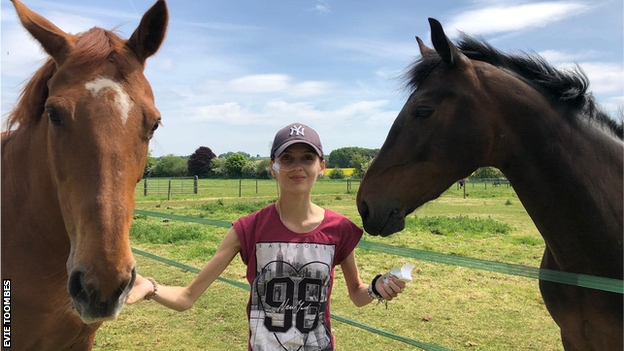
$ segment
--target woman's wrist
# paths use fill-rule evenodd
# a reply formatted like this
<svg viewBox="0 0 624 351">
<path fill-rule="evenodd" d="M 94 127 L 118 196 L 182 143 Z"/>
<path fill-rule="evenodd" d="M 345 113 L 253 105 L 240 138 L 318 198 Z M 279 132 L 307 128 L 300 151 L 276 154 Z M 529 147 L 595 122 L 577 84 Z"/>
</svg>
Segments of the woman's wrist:
<svg viewBox="0 0 624 351">
<path fill-rule="evenodd" d="M 144 300 L 151 300 L 155 297 L 157 296 L 158 289 L 158 285 L 153 278 L 149 277 L 145 277 L 144 279 L 148 280 L 152 285 L 153 287 L 152 292 L 144 296 Z"/>
<path fill-rule="evenodd" d="M 367 289 L 367 293 L 369 297 L 373 300 L 378 300 L 379 302 L 383 301 L 383 298 L 376 288 L 376 284 L 377 280 L 381 278 L 381 274 L 379 274 L 372 280 Z"/>
</svg>

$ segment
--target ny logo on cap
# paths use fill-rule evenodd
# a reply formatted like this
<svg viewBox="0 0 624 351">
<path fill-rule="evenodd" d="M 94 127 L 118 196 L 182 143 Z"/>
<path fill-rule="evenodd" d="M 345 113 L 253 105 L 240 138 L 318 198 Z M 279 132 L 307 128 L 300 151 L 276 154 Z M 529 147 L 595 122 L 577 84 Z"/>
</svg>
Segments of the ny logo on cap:
<svg viewBox="0 0 624 351">
<path fill-rule="evenodd" d="M 290 136 L 294 136 L 292 135 L 295 134 L 295 136 L 302 135 L 300 136 L 305 136 L 305 129 L 303 126 L 299 125 L 300 126 L 293 125 L 290 130 Z"/>
</svg>

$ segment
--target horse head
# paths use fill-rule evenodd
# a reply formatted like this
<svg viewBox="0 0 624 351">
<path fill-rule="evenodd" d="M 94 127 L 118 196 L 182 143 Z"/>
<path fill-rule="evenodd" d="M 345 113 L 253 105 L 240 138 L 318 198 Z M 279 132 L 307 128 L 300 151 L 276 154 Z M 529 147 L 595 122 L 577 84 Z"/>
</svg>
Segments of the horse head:
<svg viewBox="0 0 624 351">
<path fill-rule="evenodd" d="M 371 234 L 386 236 L 401 230 L 405 227 L 405 217 L 426 202 L 436 198 L 457 180 L 468 176 L 479 167 L 491 162 L 489 152 L 491 136 L 494 131 L 489 123 L 488 111 L 479 108 L 481 99 L 486 98 L 478 78 L 480 72 L 476 65 L 457 49 L 446 36 L 440 23 L 434 19 L 430 19 L 431 37 L 435 50 L 428 47 L 417 37 L 422 57 L 409 73 L 410 79 L 409 85 L 415 88 L 394 122 L 378 155 L 372 163 L 364 177 L 357 195 L 357 205 L 366 231 Z"/>
<path fill-rule="evenodd" d="M 49 168 L 50 182 L 58 198 L 58 205 L 71 247 L 66 264 L 68 279 L 67 287 L 74 310 L 86 324 L 115 318 L 121 311 L 126 295 L 133 286 L 136 274 L 134 261 L 129 243 L 129 232 L 132 221 L 135 185 L 142 177 L 148 151 L 148 144 L 161 119 L 155 106 L 152 90 L 143 73 L 146 59 L 157 51 L 164 39 L 168 21 L 168 13 L 165 1 L 160 0 L 147 11 L 129 40 L 123 40 L 112 32 L 97 27 L 79 35 L 68 34 L 18 1 L 12 0 L 20 20 L 30 34 L 36 39 L 51 58 L 40 71 L 48 71 L 48 79 L 41 82 L 40 90 L 48 90 L 35 123 L 37 130 L 41 130 L 39 143 L 44 146 Z"/>
</svg>

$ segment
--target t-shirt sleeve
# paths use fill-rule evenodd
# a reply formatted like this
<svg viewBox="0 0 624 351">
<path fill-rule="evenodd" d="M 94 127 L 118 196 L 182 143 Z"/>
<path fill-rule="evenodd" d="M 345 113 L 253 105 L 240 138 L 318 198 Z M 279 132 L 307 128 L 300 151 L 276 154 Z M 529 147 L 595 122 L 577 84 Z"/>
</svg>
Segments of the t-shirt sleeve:
<svg viewBox="0 0 624 351">
<path fill-rule="evenodd" d="M 347 258 L 355 248 L 359 242 L 361 238 L 363 233 L 363 229 L 359 227 L 349 219 L 345 217 L 340 223 L 341 231 L 341 238 L 340 243 L 336 257 L 336 265 L 341 264 L 343 260 Z"/>
<path fill-rule="evenodd" d="M 237 234 L 239 241 L 241 245 L 241 257 L 244 264 L 248 265 L 249 257 L 249 239 L 245 228 L 247 225 L 248 219 L 247 217 L 243 217 L 231 223 Z"/>
</svg>

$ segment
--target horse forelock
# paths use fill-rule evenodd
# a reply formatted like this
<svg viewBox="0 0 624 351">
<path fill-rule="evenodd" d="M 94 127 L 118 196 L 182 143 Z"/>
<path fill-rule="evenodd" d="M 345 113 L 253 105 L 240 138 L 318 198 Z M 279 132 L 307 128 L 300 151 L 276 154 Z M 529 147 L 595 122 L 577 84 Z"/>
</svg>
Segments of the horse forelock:
<svg viewBox="0 0 624 351">
<path fill-rule="evenodd" d="M 56 65 L 53 59 L 49 58 L 35 73 L 27 83 L 20 95 L 18 103 L 10 113 L 8 118 L 4 126 L 8 134 L 5 139 L 8 139 L 12 129 L 26 127 L 38 122 L 43 113 L 45 104 L 49 93 L 47 84 L 56 72 Z M 95 27 L 77 36 L 77 40 L 70 54 L 72 64 L 88 67 L 96 66 L 116 52 L 122 52 L 124 47 L 125 41 L 113 32 L 101 28 Z"/>
<path fill-rule="evenodd" d="M 478 40 L 463 33 L 457 43 L 458 50 L 470 59 L 485 62 L 511 73 L 534 87 L 547 98 L 572 108 L 577 113 L 567 116 L 584 118 L 589 122 L 595 123 L 612 133 L 620 139 L 623 139 L 623 117 L 613 118 L 600 109 L 592 94 L 588 92 L 589 80 L 586 74 L 578 65 L 570 70 L 563 70 L 552 67 L 543 57 L 535 53 L 529 54 L 522 52 L 518 54 L 509 54 L 499 51 L 483 40 Z M 442 63 L 442 58 L 438 55 L 429 54 L 423 56 L 410 65 L 403 78 L 406 87 L 411 94 L 435 67 Z"/>
</svg>

